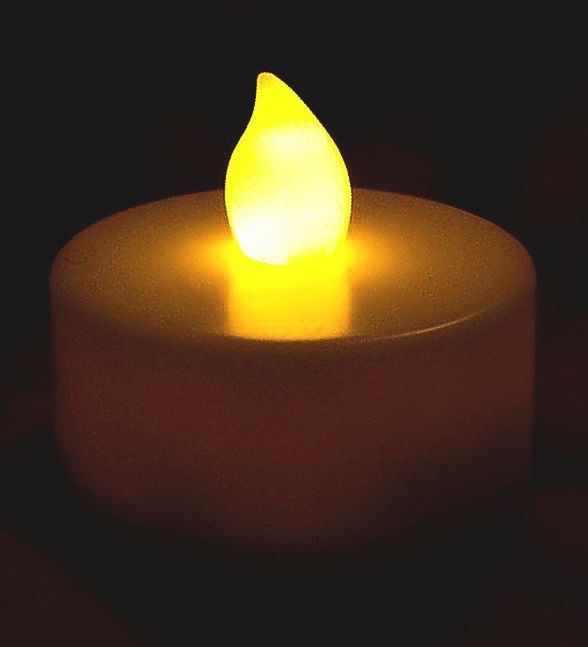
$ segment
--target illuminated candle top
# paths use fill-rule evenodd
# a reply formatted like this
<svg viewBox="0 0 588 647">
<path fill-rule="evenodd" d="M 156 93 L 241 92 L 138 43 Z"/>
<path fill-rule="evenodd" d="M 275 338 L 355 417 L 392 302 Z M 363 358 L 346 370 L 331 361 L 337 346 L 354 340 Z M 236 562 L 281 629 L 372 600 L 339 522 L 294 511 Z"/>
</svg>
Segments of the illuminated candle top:
<svg viewBox="0 0 588 647">
<path fill-rule="evenodd" d="M 227 170 L 225 188 L 225 204 L 230 227 L 242 252 L 252 259 L 271 264 L 286 264 L 296 260 L 331 255 L 346 237 L 351 211 L 351 189 L 347 169 L 337 146 L 315 116 L 294 91 L 272 73 L 260 73 L 257 79 L 257 90 L 253 114 L 231 157 Z"/>
</svg>

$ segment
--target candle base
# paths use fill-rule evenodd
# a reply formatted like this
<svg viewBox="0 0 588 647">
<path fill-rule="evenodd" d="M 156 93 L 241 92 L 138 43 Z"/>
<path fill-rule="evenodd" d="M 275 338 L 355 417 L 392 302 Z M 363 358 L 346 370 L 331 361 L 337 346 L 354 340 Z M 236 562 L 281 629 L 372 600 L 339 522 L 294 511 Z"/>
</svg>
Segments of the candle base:
<svg viewBox="0 0 588 647">
<path fill-rule="evenodd" d="M 396 287 L 401 314 L 389 302 L 390 277 L 350 278 L 351 328 L 333 337 L 290 340 L 250 338 L 234 334 L 222 324 L 227 304 L 198 273 L 198 263 L 188 276 L 179 250 L 185 242 L 194 204 L 207 222 L 222 215 L 222 194 L 215 192 L 159 203 L 115 216 L 85 231 L 59 254 L 52 273 L 52 318 L 58 443 L 65 463 L 79 490 L 113 519 L 141 533 L 185 546 L 269 562 L 310 563 L 380 554 L 423 533 L 427 536 L 474 518 L 500 494 L 518 488 L 528 473 L 531 447 L 534 313 L 532 264 L 516 242 L 488 222 L 436 204 L 377 192 L 359 192 L 356 201 L 355 236 L 381 231 L 380 245 L 389 235 L 394 252 L 403 240 L 414 255 L 421 237 L 435 252 L 414 258 L 416 280 L 446 292 L 417 298 L 412 290 Z M 444 260 L 449 246 L 458 254 L 469 236 L 477 252 L 450 269 Z M 407 263 L 397 270 L 396 282 L 412 284 Z M 471 263 L 475 284 L 458 279 Z M 404 219 L 388 223 L 397 210 Z M 446 318 L 433 326 L 440 312 Z"/>
<path fill-rule="evenodd" d="M 315 545 L 312 551 L 295 552 L 276 548 L 272 550 L 207 542 L 184 533 L 173 535 L 168 532 L 154 532 L 153 528 L 129 523 L 129 519 L 112 516 L 112 509 L 93 499 L 92 495 L 80 490 L 79 504 L 84 522 L 105 545 L 117 546 L 142 562 L 159 564 L 165 570 L 197 573 L 199 577 L 218 583 L 227 580 L 262 584 L 272 582 L 284 585 L 334 582 L 387 581 L 393 580 L 400 588 L 403 576 L 413 580 L 415 573 L 428 582 L 438 570 L 464 568 L 470 563 L 479 565 L 492 558 L 505 542 L 516 536 L 522 516 L 530 501 L 531 483 L 528 479 L 495 493 L 489 498 L 475 500 L 475 505 L 464 504 L 458 509 L 443 509 L 430 518 L 409 528 L 399 529 L 393 537 L 382 538 L 375 535 L 365 542 L 336 551 L 330 546 Z"/>
</svg>

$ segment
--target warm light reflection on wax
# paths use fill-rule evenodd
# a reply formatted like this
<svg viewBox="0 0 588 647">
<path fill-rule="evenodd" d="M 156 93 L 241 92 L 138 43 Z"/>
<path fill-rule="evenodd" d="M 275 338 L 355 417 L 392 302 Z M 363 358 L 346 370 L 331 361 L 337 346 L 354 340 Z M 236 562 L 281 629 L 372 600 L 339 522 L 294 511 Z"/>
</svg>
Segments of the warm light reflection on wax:
<svg viewBox="0 0 588 647">
<path fill-rule="evenodd" d="M 351 190 L 346 166 L 336 145 L 315 116 L 298 96 L 282 81 L 269 72 L 258 75 L 256 98 L 252 116 L 229 161 L 225 186 L 225 203 L 230 226 L 240 248 L 246 256 L 264 263 L 281 265 L 311 257 L 330 256 L 345 239 L 349 225 L 351 206 Z"/>
<path fill-rule="evenodd" d="M 226 318 L 227 332 L 240 337 L 294 341 L 298 339 L 317 339 L 341 336 L 350 330 L 351 296 L 347 273 L 350 261 L 351 249 L 339 250 L 326 260 L 316 260 L 281 266 L 263 264 L 246 258 L 233 242 L 225 248 L 225 260 L 230 276 Z"/>
</svg>

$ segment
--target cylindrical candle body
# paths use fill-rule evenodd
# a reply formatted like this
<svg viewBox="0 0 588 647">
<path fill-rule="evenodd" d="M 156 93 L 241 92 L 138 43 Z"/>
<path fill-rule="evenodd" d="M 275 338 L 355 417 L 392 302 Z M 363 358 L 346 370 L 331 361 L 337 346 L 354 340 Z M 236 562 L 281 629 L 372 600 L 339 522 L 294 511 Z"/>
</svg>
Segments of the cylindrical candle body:
<svg viewBox="0 0 588 647">
<path fill-rule="evenodd" d="M 338 325 L 321 315 L 324 281 L 318 281 L 316 305 L 309 298 L 302 323 L 298 312 L 280 313 L 273 334 L 261 338 L 254 302 L 243 308 L 242 281 L 222 250 L 228 233 L 224 227 L 221 191 L 153 203 L 106 219 L 82 232 L 63 249 L 52 270 L 52 306 L 58 439 L 64 461 L 80 489 L 104 510 L 126 523 L 164 538 L 245 553 L 288 555 L 334 554 L 379 549 L 423 526 L 477 513 L 524 482 L 529 463 L 532 419 L 534 272 L 528 255 L 514 239 L 491 223 L 437 203 L 382 192 L 355 191 L 350 247 L 344 279 L 336 272 L 341 299 Z M 264 302 L 259 317 L 267 317 L 267 303 L 276 287 L 269 282 L 266 296 L 252 295 Z"/>
</svg>

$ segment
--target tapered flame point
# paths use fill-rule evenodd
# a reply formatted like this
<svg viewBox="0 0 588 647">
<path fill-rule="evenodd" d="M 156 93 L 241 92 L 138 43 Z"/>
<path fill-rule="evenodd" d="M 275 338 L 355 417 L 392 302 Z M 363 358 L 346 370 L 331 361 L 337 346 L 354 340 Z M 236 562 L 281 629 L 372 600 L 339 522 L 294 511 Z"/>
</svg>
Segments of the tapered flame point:
<svg viewBox="0 0 588 647">
<path fill-rule="evenodd" d="M 290 87 L 273 74 L 265 72 L 258 75 L 255 104 L 251 118 L 228 163 L 225 186 L 225 204 L 230 227 L 242 252 L 252 259 L 271 264 L 287 264 L 297 260 L 328 256 L 340 247 L 347 234 L 351 210 L 351 188 L 345 163 L 334 141 L 311 111 Z"/>
</svg>

